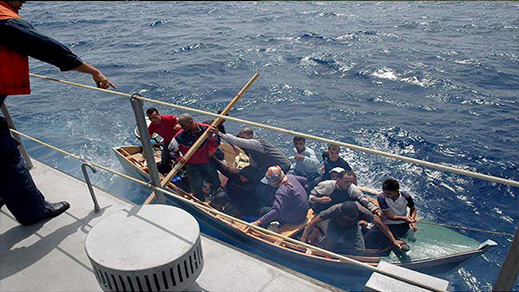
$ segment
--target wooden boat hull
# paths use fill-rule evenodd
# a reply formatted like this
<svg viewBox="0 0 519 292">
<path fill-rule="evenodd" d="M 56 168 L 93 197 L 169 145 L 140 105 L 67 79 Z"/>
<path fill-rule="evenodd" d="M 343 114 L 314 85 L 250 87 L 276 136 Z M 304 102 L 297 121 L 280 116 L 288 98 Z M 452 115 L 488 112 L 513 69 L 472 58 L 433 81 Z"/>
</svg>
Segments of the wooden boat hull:
<svg viewBox="0 0 519 292">
<path fill-rule="evenodd" d="M 350 274 L 355 271 L 361 273 L 366 270 L 355 265 L 309 252 L 304 248 L 255 231 L 244 232 L 244 227 L 223 217 L 216 215 L 190 204 L 184 202 L 173 197 L 168 197 L 174 203 L 189 212 L 198 219 L 203 228 L 208 228 L 219 237 L 225 238 L 237 245 L 242 245 L 251 251 L 270 260 L 277 262 L 304 273 L 308 270 L 309 274 L 317 272 L 326 275 L 332 274 L 337 275 Z M 351 257 L 357 260 L 375 266 L 382 260 L 407 268 L 431 274 L 445 273 L 467 260 L 481 255 L 497 244 L 489 239 L 482 244 L 459 233 L 443 227 L 422 223 L 418 223 L 420 230 L 415 236 L 417 239 L 415 243 L 409 242 L 411 249 L 409 258 L 398 257 L 393 253 L 388 257 Z M 148 181 L 149 177 L 146 172 L 126 155 L 140 152 L 142 148 L 137 146 L 125 146 L 113 148 L 122 166 L 128 173 L 136 178 L 141 178 Z"/>
</svg>

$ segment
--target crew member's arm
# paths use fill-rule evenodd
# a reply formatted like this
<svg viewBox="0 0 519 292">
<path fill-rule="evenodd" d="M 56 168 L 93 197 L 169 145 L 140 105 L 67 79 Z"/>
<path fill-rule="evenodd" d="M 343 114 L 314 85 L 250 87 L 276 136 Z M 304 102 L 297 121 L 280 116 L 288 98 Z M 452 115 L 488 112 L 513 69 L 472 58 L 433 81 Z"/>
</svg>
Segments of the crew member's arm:
<svg viewBox="0 0 519 292">
<path fill-rule="evenodd" d="M 41 61 L 51 64 L 57 67 L 62 71 L 67 71 L 74 70 L 83 73 L 91 74 L 98 87 L 102 88 L 115 87 L 98 69 L 84 62 L 67 47 L 59 42 L 38 32 L 31 24 L 22 19 L 8 19 L 6 20 L 0 20 L 0 44 L 19 53 L 30 56 Z"/>
</svg>

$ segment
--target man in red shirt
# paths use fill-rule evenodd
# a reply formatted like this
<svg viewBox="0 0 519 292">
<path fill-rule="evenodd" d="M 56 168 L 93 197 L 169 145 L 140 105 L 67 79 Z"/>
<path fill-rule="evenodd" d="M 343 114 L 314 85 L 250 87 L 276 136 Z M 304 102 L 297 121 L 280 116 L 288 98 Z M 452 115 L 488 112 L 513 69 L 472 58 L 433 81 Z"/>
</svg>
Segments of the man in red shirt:
<svg viewBox="0 0 519 292">
<path fill-rule="evenodd" d="M 150 137 L 155 133 L 159 135 L 164 139 L 163 144 L 163 150 L 161 156 L 161 161 L 158 165 L 158 169 L 161 173 L 166 174 L 172 169 L 171 164 L 172 159 L 170 154 L 168 150 L 168 146 L 171 141 L 176 134 L 180 131 L 181 127 L 178 123 L 177 117 L 169 115 L 160 115 L 156 108 L 151 108 L 146 111 L 149 120 L 150 118 L 151 123 L 148 127 L 148 130 Z"/>
</svg>

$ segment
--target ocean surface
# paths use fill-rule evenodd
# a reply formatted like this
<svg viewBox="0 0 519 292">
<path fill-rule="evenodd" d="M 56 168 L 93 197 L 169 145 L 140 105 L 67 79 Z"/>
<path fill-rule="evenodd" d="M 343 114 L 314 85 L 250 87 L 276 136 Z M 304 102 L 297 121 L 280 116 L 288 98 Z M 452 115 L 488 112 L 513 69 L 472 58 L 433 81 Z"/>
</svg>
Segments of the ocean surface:
<svg viewBox="0 0 519 292">
<path fill-rule="evenodd" d="M 96 66 L 124 93 L 138 92 L 149 98 L 210 111 L 222 109 L 256 72 L 261 75 L 231 112 L 233 116 L 406 156 L 519 181 L 519 2 L 161 2 L 27 2 L 20 13 L 38 30 L 66 44 L 85 61 Z M 129 99 L 43 80 L 32 78 L 31 96 L 9 97 L 6 102 L 19 130 L 38 139 L 118 171 L 123 171 L 111 147 L 138 143 L 133 133 L 135 122 Z M 385 178 L 394 177 L 400 181 L 403 189 L 414 195 L 420 217 L 436 222 L 515 234 L 519 221 L 519 189 L 450 173 L 446 173 L 370 154 L 343 149 L 343 154 L 358 174 L 360 185 L 378 189 Z M 451 281 L 454 290 L 490 291 L 513 238 L 462 231 L 460 232 L 481 242 L 492 238 L 499 246 L 442 277 Z M 91 177 L 96 185 L 141 204 L 150 192 L 145 188 L 101 170 Z M 79 162 L 25 139 L 28 150 L 33 157 L 79 178 L 82 174 Z M 31 59 L 30 64 L 33 73 L 94 85 L 91 77 L 75 72 L 61 72 L 53 66 Z M 255 129 L 257 134 L 271 141 L 289 155 L 293 154 L 292 137 L 263 129 Z M 364 283 L 345 275 L 338 285 L 348 290 L 361 290 Z M 157 107 L 161 113 L 179 115 L 183 113 L 170 108 L 147 103 L 144 108 Z M 328 145 L 308 140 L 306 144 L 320 154 Z M 242 125 L 227 121 L 228 132 L 235 133 Z M 207 120 L 206 116 L 194 115 L 197 120 Z"/>
</svg>

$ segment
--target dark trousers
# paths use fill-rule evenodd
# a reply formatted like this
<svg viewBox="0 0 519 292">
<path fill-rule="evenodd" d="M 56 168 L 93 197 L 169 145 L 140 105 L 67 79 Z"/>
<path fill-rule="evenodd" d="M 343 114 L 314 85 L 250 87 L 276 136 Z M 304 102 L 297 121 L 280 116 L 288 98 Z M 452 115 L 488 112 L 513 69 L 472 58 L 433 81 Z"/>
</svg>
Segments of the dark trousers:
<svg viewBox="0 0 519 292">
<path fill-rule="evenodd" d="M 160 163 L 157 164 L 158 171 L 163 174 L 166 175 L 172 170 L 172 158 L 170 153 L 168 149 L 169 144 L 164 141 L 162 147 L 161 159 Z"/>
<path fill-rule="evenodd" d="M 214 164 L 209 162 L 209 163 L 196 164 L 188 163 L 187 166 L 187 174 L 189 181 L 191 190 L 194 195 L 199 199 L 203 201 L 206 199 L 204 194 L 202 190 L 204 181 L 210 184 L 210 195 L 214 195 L 220 186 L 220 182 L 216 168 Z"/>
<path fill-rule="evenodd" d="M 389 238 L 377 227 L 372 227 L 365 236 L 366 242 L 366 247 L 370 249 L 384 249 L 388 247 L 391 243 Z M 404 223 L 400 224 L 391 224 L 387 225 L 389 229 L 392 233 L 395 238 L 399 239 L 405 236 L 410 227 L 408 223 Z"/>
<path fill-rule="evenodd" d="M 327 232 L 325 236 L 322 240 L 321 245 L 324 248 L 340 254 L 358 255 L 363 253 L 363 251 L 366 247 L 365 246 L 364 238 L 361 229 L 361 227 L 357 224 L 349 228 L 345 228 L 336 224 L 331 221 L 328 222 Z"/>
<path fill-rule="evenodd" d="M 37 222 L 42 217 L 45 210 L 45 198 L 36 186 L 22 157 L 18 149 L 18 143 L 11 135 L 4 117 L 0 117 L 0 196 L 9 210 L 21 224 L 27 225 Z M 0 101 L 4 100 L 6 96 L 0 96 Z"/>
</svg>

